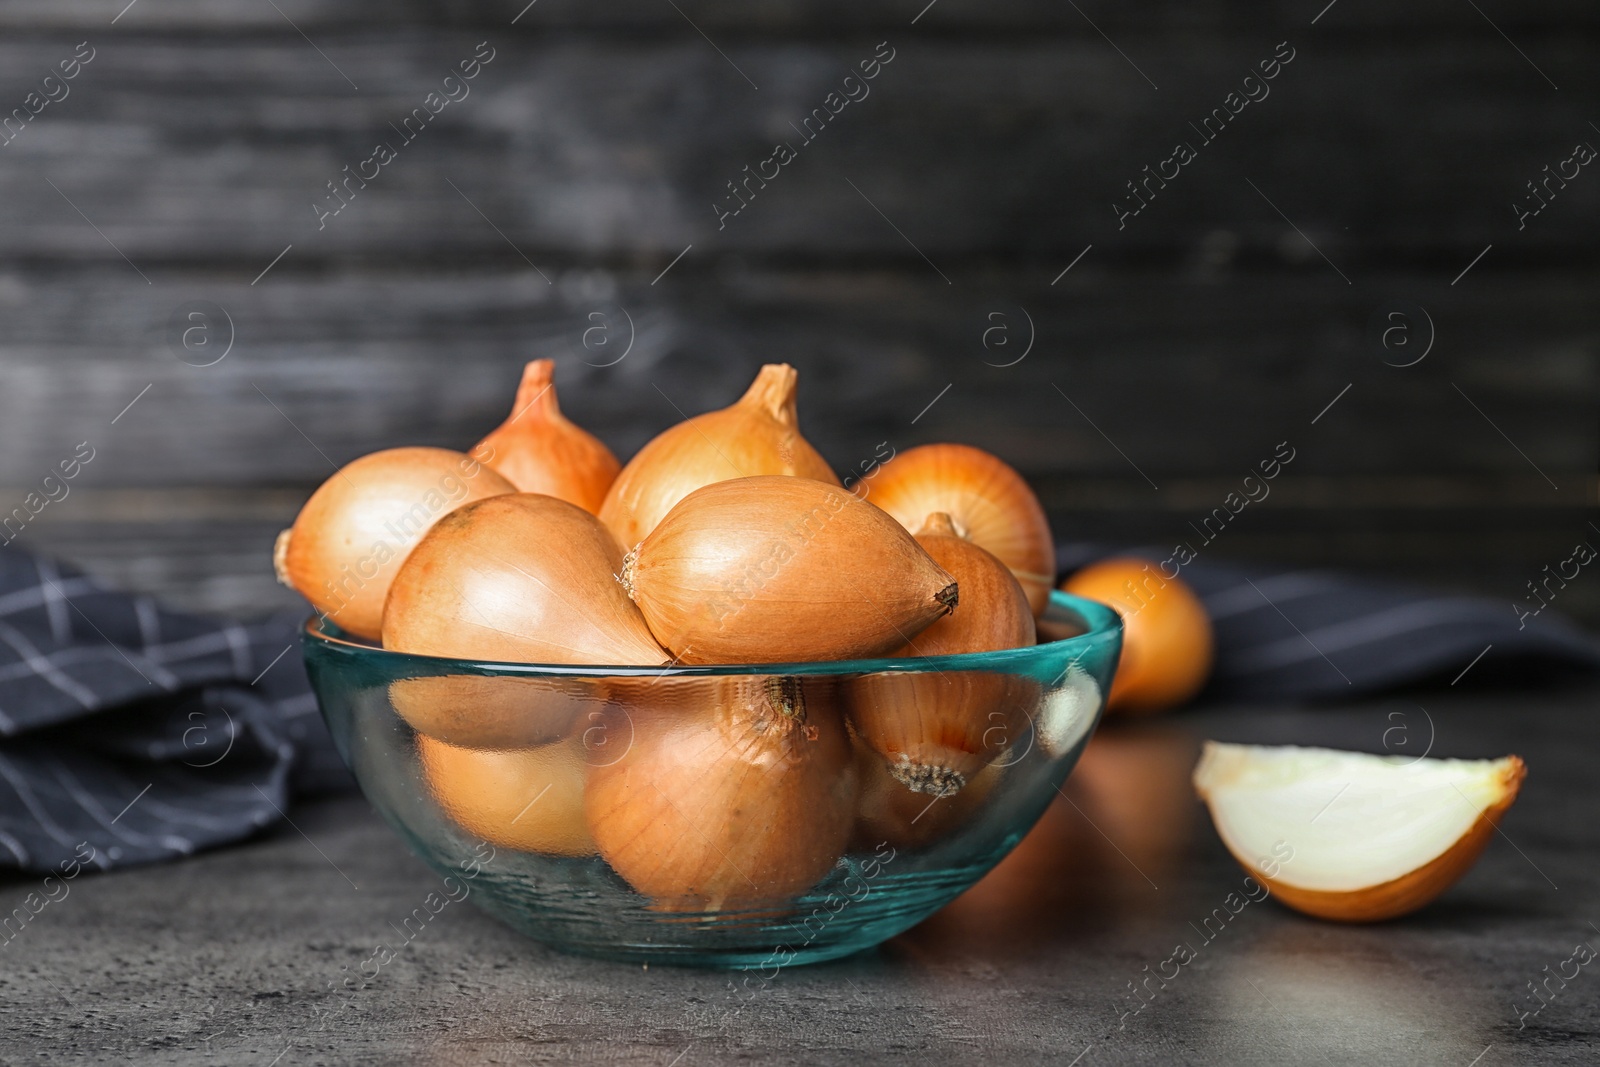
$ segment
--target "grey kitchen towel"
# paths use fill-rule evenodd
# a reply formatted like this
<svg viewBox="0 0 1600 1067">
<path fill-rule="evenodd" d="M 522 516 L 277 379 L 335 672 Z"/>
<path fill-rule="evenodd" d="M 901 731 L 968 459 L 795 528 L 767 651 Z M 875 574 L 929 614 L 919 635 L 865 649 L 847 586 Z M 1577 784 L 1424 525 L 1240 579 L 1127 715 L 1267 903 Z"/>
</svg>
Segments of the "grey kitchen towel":
<svg viewBox="0 0 1600 1067">
<path fill-rule="evenodd" d="M 317 712 L 298 650 L 300 611 L 248 625 L 166 611 L 148 597 L 113 592 L 71 568 L 9 548 L 0 552 L 0 865 L 46 875 L 92 855 L 88 865 L 102 868 L 170 859 L 239 839 L 285 817 L 291 795 L 347 787 L 351 784 Z"/>
<path fill-rule="evenodd" d="M 309 692 L 298 646 L 301 611 L 247 625 L 163 610 L 148 597 L 113 592 L 75 570 L 10 548 L 0 552 L 0 866 L 46 875 L 81 861 L 103 868 L 171 859 L 243 838 L 286 818 L 292 797 L 351 786 Z M 1435 679 L 1471 684 L 1494 664 L 1558 661 L 1591 670 L 1600 668 L 1600 649 L 1593 638 L 1548 612 L 1522 626 L 1508 605 L 1372 583 L 1344 575 L 1196 562 L 1182 570 L 1216 620 L 1217 660 L 1210 695 L 1271 703 L 1336 698 Z M 1105 546 L 1067 546 L 1060 554 L 1065 571 L 1107 554 Z"/>
</svg>

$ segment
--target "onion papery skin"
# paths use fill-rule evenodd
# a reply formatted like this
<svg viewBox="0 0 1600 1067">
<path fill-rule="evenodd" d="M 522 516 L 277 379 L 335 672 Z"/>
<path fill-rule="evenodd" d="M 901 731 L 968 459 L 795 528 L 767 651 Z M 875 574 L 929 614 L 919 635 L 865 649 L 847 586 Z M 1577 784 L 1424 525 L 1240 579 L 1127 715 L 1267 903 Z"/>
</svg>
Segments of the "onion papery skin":
<svg viewBox="0 0 1600 1067">
<path fill-rule="evenodd" d="M 515 492 L 509 480 L 470 455 L 439 448 L 407 447 L 375 452 L 351 462 L 324 483 L 305 504 L 291 528 L 280 533 L 273 557 L 278 580 L 302 593 L 318 611 L 348 633 L 373 641 L 379 637 L 384 603 L 392 581 L 414 546 L 435 523 L 457 508 L 485 498 Z"/>
<path fill-rule="evenodd" d="M 668 659 L 615 579 L 623 564 L 620 548 L 594 516 L 569 503 L 539 494 L 512 494 L 470 504 L 446 517 L 417 545 L 392 585 L 384 616 L 383 647 L 413 654 L 480 660 L 619 666 L 657 666 Z"/>
<path fill-rule="evenodd" d="M 887 514 L 838 487 L 804 478 L 768 476 L 721 481 L 701 488 L 683 499 L 629 557 L 623 580 L 658 641 L 684 663 L 750 663 L 828 660 L 876 656 L 901 646 L 957 604 L 956 581 Z"/>
<path fill-rule="evenodd" d="M 615 479 L 598 514 L 626 550 L 638 545 L 679 501 L 702 486 L 729 479 L 766 475 L 796 476 L 838 485 L 839 481 L 831 467 L 799 432 L 796 402 L 797 372 L 787 364 L 765 365 L 742 398 L 729 407 L 690 418 L 657 435 L 634 456 Z"/>
<path fill-rule="evenodd" d="M 724 912 L 773 906 L 788 901 L 823 879 L 845 849 L 853 822 L 858 782 L 843 721 L 821 687 L 797 678 L 729 676 L 705 679 L 667 679 L 677 698 L 645 691 L 613 712 L 630 720 L 614 734 L 632 738 L 624 754 L 609 763 L 591 766 L 585 800 L 589 826 L 603 859 L 632 887 L 663 911 Z"/>
<path fill-rule="evenodd" d="M 593 855 L 596 849 L 584 815 L 585 767 L 582 746 L 572 739 L 537 747 L 505 750 L 485 750 L 455 746 L 420 735 L 416 739 L 418 755 L 430 795 L 463 830 L 494 845 L 520 851 L 563 856 Z"/>
<path fill-rule="evenodd" d="M 959 533 L 995 556 L 1008 566 L 1023 587 L 1035 617 L 1042 614 L 1055 579 L 1055 549 L 1049 522 L 1037 497 L 1016 470 L 986 451 L 960 444 L 930 444 L 911 449 L 884 463 L 875 474 L 856 483 L 852 491 L 888 512 L 909 530 L 918 530 L 927 516 L 938 511 L 950 515 Z"/>
<path fill-rule="evenodd" d="M 473 450 L 522 492 L 550 495 L 597 514 L 621 466 L 606 444 L 566 418 L 560 410 L 553 382 L 554 362 L 546 358 L 526 364 L 511 415 Z"/>
<path fill-rule="evenodd" d="M 999 672 L 945 669 L 911 673 L 886 672 L 853 678 L 844 686 L 848 710 L 859 737 L 882 758 L 892 775 L 909 790 L 934 795 L 959 793 L 976 772 L 1027 731 L 1026 714 L 1039 703 L 1040 687 L 1032 678 Z M 922 525 L 916 540 L 940 566 L 956 577 L 962 593 L 958 607 L 892 654 L 898 658 L 942 656 L 1025 647 L 1035 643 L 1035 623 L 1021 585 L 995 556 L 955 534 L 949 517 L 938 512 Z"/>
</svg>

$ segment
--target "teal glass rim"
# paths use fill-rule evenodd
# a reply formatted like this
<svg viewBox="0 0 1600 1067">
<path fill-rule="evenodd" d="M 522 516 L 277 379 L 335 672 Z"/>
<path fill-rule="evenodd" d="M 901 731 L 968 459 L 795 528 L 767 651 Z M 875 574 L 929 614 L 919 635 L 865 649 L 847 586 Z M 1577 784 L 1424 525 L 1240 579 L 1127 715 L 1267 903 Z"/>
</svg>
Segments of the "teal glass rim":
<svg viewBox="0 0 1600 1067">
<path fill-rule="evenodd" d="M 575 678 L 743 676 L 769 674 L 792 676 L 941 671 L 978 671 L 1057 676 L 1065 659 L 1069 664 L 1103 651 L 1114 660 L 1121 643 L 1123 625 L 1119 614 L 1102 603 L 1059 591 L 1051 592 L 1045 616 L 1048 621 L 1082 627 L 1083 633 L 1016 649 L 931 657 L 720 665 L 575 665 L 469 660 L 395 652 L 348 637 L 326 616 L 312 615 L 303 626 L 305 652 L 350 659 L 368 670 L 376 670 L 392 679 L 464 674 L 495 677 L 560 677 Z"/>
</svg>

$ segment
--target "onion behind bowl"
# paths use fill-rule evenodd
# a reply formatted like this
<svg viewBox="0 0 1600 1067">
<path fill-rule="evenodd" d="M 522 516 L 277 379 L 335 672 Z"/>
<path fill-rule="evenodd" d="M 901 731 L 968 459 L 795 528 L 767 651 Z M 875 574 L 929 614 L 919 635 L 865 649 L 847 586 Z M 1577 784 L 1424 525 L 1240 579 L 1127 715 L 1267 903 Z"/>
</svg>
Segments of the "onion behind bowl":
<svg viewBox="0 0 1600 1067">
<path fill-rule="evenodd" d="M 1118 612 L 1123 624 L 1123 641 L 1119 663 L 1107 700 L 1107 714 L 1145 714 L 1179 707 L 1193 698 L 1208 681 L 1214 658 L 1214 630 L 1204 605 L 1192 588 L 1181 577 L 1164 578 L 1159 567 L 1144 559 L 1125 557 L 1102 560 L 1081 569 L 1061 584 L 1064 591 L 1106 604 Z"/>
<path fill-rule="evenodd" d="M 512 749 L 544 745 L 566 737 L 583 716 L 604 707 L 604 700 L 586 679 L 443 674 L 402 679 L 389 683 L 389 703 L 412 729 L 431 738 L 454 745 L 483 749 Z"/>
<path fill-rule="evenodd" d="M 930 847 L 956 834 L 978 815 L 990 793 L 1006 772 L 1006 763 L 996 761 L 985 766 L 958 792 L 930 794 L 913 790 L 896 777 L 878 752 L 858 743 L 857 767 L 861 782 L 852 851 L 872 851 L 882 844 L 909 849 Z"/>
<path fill-rule="evenodd" d="M 407 447 L 376 452 L 353 461 L 323 483 L 303 507 L 291 528 L 278 535 L 273 562 L 279 581 L 296 589 L 321 613 L 349 633 L 368 639 L 379 638 L 384 603 L 392 581 L 414 546 L 435 523 L 455 509 L 478 500 L 515 491 L 512 483 L 470 455 L 437 448 Z"/>
</svg>

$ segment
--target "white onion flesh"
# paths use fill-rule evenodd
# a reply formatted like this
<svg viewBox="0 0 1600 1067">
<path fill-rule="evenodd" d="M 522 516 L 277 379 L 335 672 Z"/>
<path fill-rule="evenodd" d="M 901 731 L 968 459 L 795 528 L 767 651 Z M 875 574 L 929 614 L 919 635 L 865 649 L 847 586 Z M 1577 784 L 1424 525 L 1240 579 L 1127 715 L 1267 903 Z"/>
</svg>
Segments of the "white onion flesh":
<svg viewBox="0 0 1600 1067">
<path fill-rule="evenodd" d="M 1246 864 L 1277 866 L 1273 880 L 1304 889 L 1332 892 L 1353 891 L 1394 881 L 1441 856 L 1474 827 L 1480 817 L 1504 798 L 1513 758 L 1498 760 L 1421 759 L 1403 756 L 1380 756 L 1315 748 L 1250 746 L 1210 742 L 1194 774 L 1195 785 L 1210 806 L 1216 827 L 1231 852 Z M 1284 863 L 1283 845 L 1293 850 L 1293 858 Z"/>
</svg>

